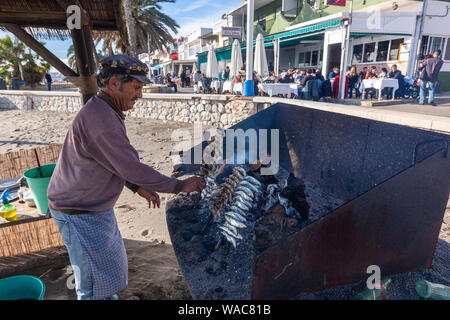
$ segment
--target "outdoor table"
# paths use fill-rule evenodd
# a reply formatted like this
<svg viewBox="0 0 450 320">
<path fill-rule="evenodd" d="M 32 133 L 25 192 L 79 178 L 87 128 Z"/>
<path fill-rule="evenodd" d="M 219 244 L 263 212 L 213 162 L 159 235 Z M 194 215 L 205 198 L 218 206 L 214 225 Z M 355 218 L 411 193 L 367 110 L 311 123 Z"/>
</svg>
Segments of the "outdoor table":
<svg viewBox="0 0 450 320">
<path fill-rule="evenodd" d="M 393 101 L 395 97 L 395 93 L 399 86 L 398 81 L 397 79 L 380 79 L 376 78 L 374 79 L 366 79 L 361 82 L 359 89 L 360 92 L 363 93 L 363 91 L 369 88 L 373 88 L 378 90 L 379 91 L 378 98 L 379 102 L 381 99 L 381 92 L 383 88 L 389 87 L 393 88 L 392 99 Z M 364 99 L 364 95 L 362 95 L 362 99 Z"/>
<path fill-rule="evenodd" d="M 242 94 L 243 88 L 243 86 L 241 82 L 236 82 L 238 83 L 234 84 L 233 89 L 232 88 L 233 93 L 240 92 L 238 93 Z"/>
<path fill-rule="evenodd" d="M 287 96 L 290 97 L 292 93 L 296 96 L 298 95 L 298 85 L 294 83 L 260 83 L 258 86 L 259 89 L 266 93 L 271 97 L 274 95 L 282 94 Z"/>
<path fill-rule="evenodd" d="M 223 92 L 227 91 L 231 93 L 233 92 L 233 85 L 231 81 L 226 81 L 223 83 L 222 92 Z"/>
</svg>

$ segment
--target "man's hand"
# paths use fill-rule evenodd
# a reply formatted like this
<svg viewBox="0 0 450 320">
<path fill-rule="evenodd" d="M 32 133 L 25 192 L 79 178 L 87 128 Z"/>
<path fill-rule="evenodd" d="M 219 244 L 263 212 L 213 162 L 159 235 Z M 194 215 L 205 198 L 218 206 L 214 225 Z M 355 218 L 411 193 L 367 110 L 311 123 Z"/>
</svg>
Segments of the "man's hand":
<svg viewBox="0 0 450 320">
<path fill-rule="evenodd" d="M 206 186 L 205 180 L 204 179 L 200 177 L 195 176 L 184 180 L 180 180 L 182 184 L 180 192 L 183 192 L 188 193 L 196 191 L 200 193 Z"/>
<path fill-rule="evenodd" d="M 148 201 L 149 209 L 153 203 L 153 208 L 157 208 L 156 207 L 160 208 L 160 199 L 159 195 L 155 192 L 144 190 L 144 189 L 140 187 L 136 192 L 142 197 L 146 199 Z"/>
</svg>

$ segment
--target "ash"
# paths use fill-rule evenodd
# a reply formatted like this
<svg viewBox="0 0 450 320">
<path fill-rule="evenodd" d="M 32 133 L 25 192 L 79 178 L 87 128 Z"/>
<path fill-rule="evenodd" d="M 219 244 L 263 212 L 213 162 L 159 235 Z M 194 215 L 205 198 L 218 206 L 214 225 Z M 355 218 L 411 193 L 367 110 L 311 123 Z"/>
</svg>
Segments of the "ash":
<svg viewBox="0 0 450 320">
<path fill-rule="evenodd" d="M 247 218 L 247 227 L 239 231 L 243 239 L 238 241 L 236 249 L 223 238 L 218 227 L 223 219 L 219 216 L 211 220 L 212 214 L 210 210 L 211 198 L 201 199 L 200 195 L 196 193 L 190 195 L 180 194 L 167 205 L 167 221 L 174 249 L 178 259 L 180 267 L 190 288 L 193 299 L 250 299 L 251 295 L 254 260 L 258 254 L 293 234 L 339 207 L 344 202 L 324 193 L 314 185 L 294 176 L 282 167 L 275 176 L 261 176 L 258 169 L 248 166 L 244 169 L 252 176 L 264 184 L 266 189 L 264 195 L 257 199 Z M 233 166 L 227 165 L 221 174 L 216 177 L 219 185 L 232 172 Z"/>
</svg>

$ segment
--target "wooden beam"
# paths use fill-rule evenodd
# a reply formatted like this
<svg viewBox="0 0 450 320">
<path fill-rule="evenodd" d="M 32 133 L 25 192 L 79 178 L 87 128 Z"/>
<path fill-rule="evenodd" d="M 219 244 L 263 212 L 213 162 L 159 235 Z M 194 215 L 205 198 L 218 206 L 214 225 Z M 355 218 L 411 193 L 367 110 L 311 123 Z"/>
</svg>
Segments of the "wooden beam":
<svg viewBox="0 0 450 320">
<path fill-rule="evenodd" d="M 78 76 L 78 74 L 69 67 L 51 52 L 24 30 L 17 25 L 11 24 L 4 24 L 3 26 L 10 32 L 12 33 L 40 56 L 42 57 L 53 66 L 60 72 L 65 76 Z"/>
</svg>

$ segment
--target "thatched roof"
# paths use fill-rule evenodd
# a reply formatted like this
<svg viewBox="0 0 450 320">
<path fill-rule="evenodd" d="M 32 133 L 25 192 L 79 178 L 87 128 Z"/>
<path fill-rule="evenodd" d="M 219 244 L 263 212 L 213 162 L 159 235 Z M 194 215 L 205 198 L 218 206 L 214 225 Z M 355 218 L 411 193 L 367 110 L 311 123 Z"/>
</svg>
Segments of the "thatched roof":
<svg viewBox="0 0 450 320">
<path fill-rule="evenodd" d="M 79 3 L 89 16 L 92 30 L 118 30 L 123 23 L 121 11 L 120 0 L 73 0 L 69 1 L 61 0 L 0 0 L 0 29 L 2 24 L 15 24 L 27 29 L 27 31 L 35 37 L 47 39 L 64 39 L 70 36 L 66 23 L 67 19 L 64 3 L 76 4 Z"/>
</svg>

